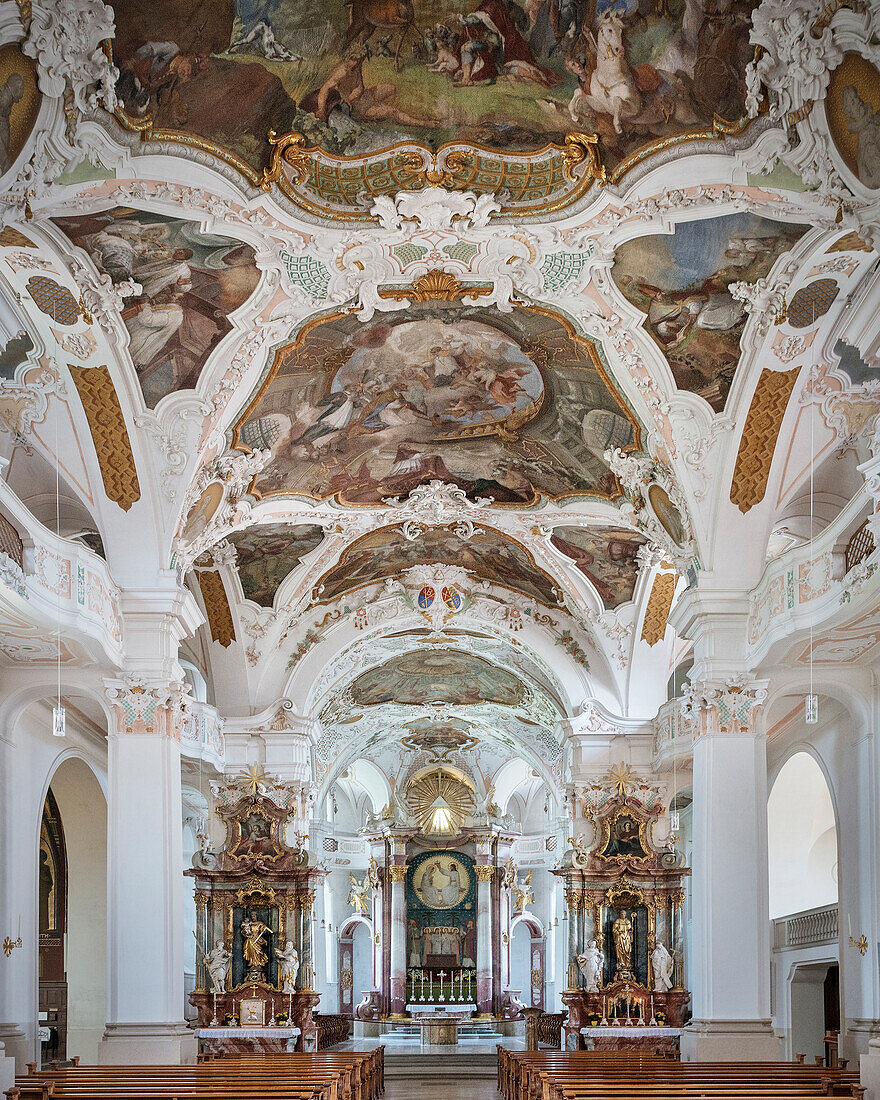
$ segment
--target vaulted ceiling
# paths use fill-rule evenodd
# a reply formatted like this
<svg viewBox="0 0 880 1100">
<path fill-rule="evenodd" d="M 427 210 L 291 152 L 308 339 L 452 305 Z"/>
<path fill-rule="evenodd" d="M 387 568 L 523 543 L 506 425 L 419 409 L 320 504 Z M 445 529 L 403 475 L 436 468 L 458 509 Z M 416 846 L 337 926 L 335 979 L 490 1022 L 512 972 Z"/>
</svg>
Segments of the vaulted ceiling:
<svg viewBox="0 0 880 1100">
<path fill-rule="evenodd" d="M 858 465 L 870 456 L 877 400 L 877 115 L 880 81 L 866 6 L 684 1 L 603 5 L 477 0 L 329 3 L 172 0 L 115 4 L 76 0 L 77 36 L 35 2 L 29 22 L 10 16 L 1 31 L 9 119 L 0 246 L 0 452 L 7 465 L 2 501 L 19 536 L 76 538 L 112 600 L 168 568 L 196 594 L 207 623 L 189 649 L 225 714 L 256 713 L 285 696 L 321 727 L 328 772 L 372 736 L 453 746 L 501 733 L 542 766 L 533 731 L 560 748 L 554 730 L 591 700 L 627 720 L 653 716 L 689 646 L 666 623 L 675 599 L 701 574 L 723 575 L 729 590 L 756 591 L 773 557 L 803 543 L 804 492 L 811 472 L 832 459 L 849 472 L 826 497 L 820 524 L 844 542 L 870 511 Z M 33 658 L 40 625 L 11 607 L 0 623 L 5 661 Z M 786 52 L 781 22 L 792 7 L 802 14 L 801 53 Z"/>
</svg>

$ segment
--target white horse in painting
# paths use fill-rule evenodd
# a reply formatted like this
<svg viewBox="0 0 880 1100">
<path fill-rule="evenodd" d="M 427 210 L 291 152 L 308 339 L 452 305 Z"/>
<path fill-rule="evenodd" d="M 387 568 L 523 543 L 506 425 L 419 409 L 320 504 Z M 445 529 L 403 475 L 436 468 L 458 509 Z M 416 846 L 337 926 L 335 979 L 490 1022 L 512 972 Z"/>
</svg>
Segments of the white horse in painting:
<svg viewBox="0 0 880 1100">
<path fill-rule="evenodd" d="M 640 114 L 642 99 L 626 56 L 624 40 L 624 23 L 621 13 L 609 10 L 599 20 L 595 42 L 597 58 L 596 67 L 590 79 L 589 93 L 581 89 L 575 92 L 569 105 L 569 111 L 573 120 L 578 122 L 580 109 L 585 106 L 598 113 L 608 114 L 612 117 L 615 133 L 622 133 L 624 121 Z"/>
<path fill-rule="evenodd" d="M 580 87 L 573 95 L 568 107 L 571 120 L 580 125 L 586 112 L 611 116 L 615 133 L 621 134 L 628 123 L 642 130 L 667 126 L 673 120 L 681 124 L 692 124 L 698 120 L 692 105 L 687 73 L 666 71 L 658 67 L 654 70 L 658 87 L 655 92 L 641 92 L 627 57 L 624 36 L 625 26 L 623 16 L 619 11 L 609 11 L 600 18 L 595 39 L 590 36 L 596 51 L 596 66 L 590 77 L 589 92 Z M 692 9 L 696 0 L 690 0 Z"/>
</svg>

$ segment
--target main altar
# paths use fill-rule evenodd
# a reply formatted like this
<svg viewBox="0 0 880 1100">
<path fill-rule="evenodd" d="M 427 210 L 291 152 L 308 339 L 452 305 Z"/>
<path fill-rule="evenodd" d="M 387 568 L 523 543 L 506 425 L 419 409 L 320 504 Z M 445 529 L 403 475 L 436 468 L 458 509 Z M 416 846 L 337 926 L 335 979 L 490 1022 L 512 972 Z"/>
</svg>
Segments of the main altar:
<svg viewBox="0 0 880 1100">
<path fill-rule="evenodd" d="M 316 889 L 327 873 L 310 861 L 305 834 L 296 831 L 297 824 L 308 820 L 307 790 L 296 785 L 275 783 L 257 766 L 250 775 L 211 785 L 217 804 L 215 813 L 225 827 L 225 842 L 220 850 L 211 850 L 206 839 L 186 874 L 195 879 L 197 965 L 195 988 L 189 1000 L 197 1010 L 200 1039 L 231 1049 L 257 1049 L 271 1051 L 314 1046 L 318 1028 L 312 1016 L 320 998 L 313 988 L 312 910 Z"/>
<path fill-rule="evenodd" d="M 686 879 L 690 874 L 671 834 L 663 846 L 655 846 L 653 834 L 664 810 L 658 789 L 637 780 L 623 765 L 611 789 L 597 787 L 579 802 L 577 815 L 592 832 L 575 836 L 555 874 L 564 880 L 569 932 L 567 987 L 561 997 L 570 1014 L 565 1026 L 568 1048 L 612 1049 L 643 1046 L 651 1048 L 674 1046 L 691 996 L 683 984 L 683 908 Z"/>
</svg>

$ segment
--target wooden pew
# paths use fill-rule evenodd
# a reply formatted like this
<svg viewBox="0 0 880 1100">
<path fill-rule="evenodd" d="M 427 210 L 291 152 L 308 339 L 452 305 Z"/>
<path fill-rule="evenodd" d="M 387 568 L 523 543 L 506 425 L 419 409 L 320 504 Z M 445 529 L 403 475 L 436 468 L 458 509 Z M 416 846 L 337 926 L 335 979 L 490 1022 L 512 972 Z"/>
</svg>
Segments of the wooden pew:
<svg viewBox="0 0 880 1100">
<path fill-rule="evenodd" d="M 15 1087 L 6 1093 L 8 1100 L 182 1100 L 186 1098 L 220 1100 L 378 1100 L 384 1089 L 384 1047 L 370 1052 L 325 1052 L 269 1055 L 233 1055 L 211 1059 L 192 1066 L 68 1066 L 37 1072 L 35 1063 L 28 1066 L 29 1074 L 16 1079 Z"/>
</svg>

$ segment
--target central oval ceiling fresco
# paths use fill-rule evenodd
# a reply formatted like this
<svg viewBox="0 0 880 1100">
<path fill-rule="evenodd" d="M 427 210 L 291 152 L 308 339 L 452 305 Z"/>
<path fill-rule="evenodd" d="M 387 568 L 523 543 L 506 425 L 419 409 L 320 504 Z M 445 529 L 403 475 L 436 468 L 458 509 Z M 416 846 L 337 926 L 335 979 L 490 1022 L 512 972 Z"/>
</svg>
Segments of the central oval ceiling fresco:
<svg viewBox="0 0 880 1100">
<path fill-rule="evenodd" d="M 356 706 L 369 706 L 392 702 L 403 705 L 422 706 L 438 703 L 453 705 L 478 705 L 489 703 L 507 706 L 517 706 L 526 700 L 526 691 L 522 683 L 512 674 L 475 655 L 451 649 L 431 652 L 408 653 L 391 659 L 383 665 L 363 673 L 349 688 L 349 695 Z"/>
<path fill-rule="evenodd" d="M 271 449 L 271 460 L 251 489 L 259 496 L 287 494 L 323 499 L 336 495 L 344 503 L 375 505 L 434 479 L 455 483 L 472 498 L 482 496 L 504 504 L 532 504 L 539 497 L 616 496 L 620 489 L 603 456 L 607 448 L 639 446 L 640 426 L 610 383 L 593 342 L 578 337 L 557 318 L 536 309 L 519 308 L 503 317 L 491 309 L 429 306 L 412 308 L 400 321 L 379 320 L 366 324 L 349 314 L 311 325 L 278 353 L 266 381 L 237 426 L 234 441 L 238 447 Z"/>
</svg>

